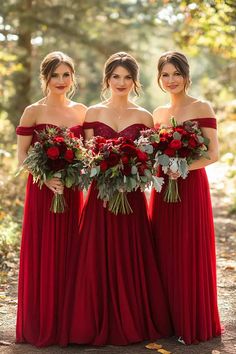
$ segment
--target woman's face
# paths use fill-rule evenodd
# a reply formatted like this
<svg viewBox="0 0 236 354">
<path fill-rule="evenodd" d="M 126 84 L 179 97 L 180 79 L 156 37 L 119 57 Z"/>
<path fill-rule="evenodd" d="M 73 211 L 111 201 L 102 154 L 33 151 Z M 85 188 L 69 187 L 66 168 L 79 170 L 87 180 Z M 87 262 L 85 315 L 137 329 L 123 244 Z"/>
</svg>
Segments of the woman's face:
<svg viewBox="0 0 236 354">
<path fill-rule="evenodd" d="M 70 89 L 73 83 L 73 80 L 71 68 L 67 65 L 65 64 L 60 64 L 55 70 L 52 74 L 47 87 L 51 93 L 58 94 L 66 94 Z"/>
<path fill-rule="evenodd" d="M 176 94 L 181 92 L 185 90 L 186 79 L 185 79 L 177 68 L 172 64 L 168 63 L 163 66 L 161 73 L 160 80 L 160 81 L 162 88 L 166 91 L 172 94 Z"/>
<path fill-rule="evenodd" d="M 110 79 L 108 80 L 109 86 L 113 94 L 115 94 L 121 96 L 128 95 L 133 88 L 134 84 L 132 77 L 129 71 L 125 68 L 121 66 L 117 66 L 114 70 L 111 75 Z"/>
</svg>

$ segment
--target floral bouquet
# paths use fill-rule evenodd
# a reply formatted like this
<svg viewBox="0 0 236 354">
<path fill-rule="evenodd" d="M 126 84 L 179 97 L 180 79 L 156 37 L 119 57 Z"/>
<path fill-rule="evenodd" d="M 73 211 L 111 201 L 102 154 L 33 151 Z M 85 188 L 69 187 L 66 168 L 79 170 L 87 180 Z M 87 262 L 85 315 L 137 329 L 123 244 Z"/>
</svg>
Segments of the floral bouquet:
<svg viewBox="0 0 236 354">
<path fill-rule="evenodd" d="M 93 138 L 88 142 L 88 146 L 91 153 L 90 164 L 90 177 L 96 180 L 96 184 L 98 191 L 98 197 L 104 201 L 104 206 L 108 206 L 109 211 L 117 215 L 119 213 L 128 214 L 133 212 L 127 198 L 127 193 L 138 189 L 139 187 L 142 191 L 153 182 L 156 190 L 160 192 L 164 180 L 155 176 L 153 173 L 153 164 L 150 158 L 150 150 L 143 148 L 141 141 L 134 142 L 128 138 L 122 137 L 111 139 L 107 139 L 98 136 Z"/>
<path fill-rule="evenodd" d="M 209 139 L 204 137 L 198 125 L 197 121 L 186 121 L 180 124 L 177 123 L 173 116 L 171 120 L 172 127 L 161 127 L 158 129 L 152 129 L 147 131 L 143 131 L 142 135 L 146 141 L 148 143 L 153 147 L 154 153 L 154 157 L 157 166 L 162 166 L 162 170 L 166 174 L 170 171 L 174 173 L 179 173 L 184 180 L 188 174 L 188 166 L 194 161 L 204 157 L 209 159 L 207 152 L 208 149 Z M 181 200 L 178 190 L 178 181 L 169 177 L 168 184 L 165 192 L 164 199 L 167 202 L 177 202 Z"/>
<path fill-rule="evenodd" d="M 83 145 L 82 138 L 78 138 L 67 128 L 49 127 L 48 125 L 44 130 L 37 132 L 38 140 L 29 152 L 27 157 L 24 161 L 22 167 L 28 169 L 33 176 L 33 182 L 38 184 L 40 188 L 41 188 L 45 181 L 53 177 L 58 177 L 67 188 L 78 186 L 80 189 L 87 188 L 89 183 L 89 178 L 86 174 L 85 170 L 84 161 L 87 151 Z M 66 204 L 63 192 L 61 193 L 55 193 L 51 205 L 50 211 L 57 213 L 61 213 L 65 211 Z"/>
</svg>

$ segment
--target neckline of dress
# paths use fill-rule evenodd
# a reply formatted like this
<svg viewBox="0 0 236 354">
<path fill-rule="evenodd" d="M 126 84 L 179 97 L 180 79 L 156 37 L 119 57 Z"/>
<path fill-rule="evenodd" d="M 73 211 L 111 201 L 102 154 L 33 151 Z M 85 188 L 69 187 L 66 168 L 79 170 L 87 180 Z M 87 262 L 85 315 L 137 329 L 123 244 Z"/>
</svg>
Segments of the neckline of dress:
<svg viewBox="0 0 236 354">
<path fill-rule="evenodd" d="M 150 128 L 145 125 L 146 124 L 140 123 L 134 123 L 126 127 L 119 131 L 117 131 L 113 128 L 107 124 L 103 122 L 98 121 L 94 121 L 92 122 L 86 122 L 83 124 L 90 123 L 88 124 L 92 123 L 90 124 L 94 123 L 98 123 L 104 125 L 109 128 L 114 132 L 117 134 L 119 134 L 124 131 L 133 126 L 137 126 L 136 125 L 145 127 L 146 128 Z"/>
<path fill-rule="evenodd" d="M 195 118 L 187 119 L 181 122 L 177 122 L 177 124 L 181 124 L 180 125 L 184 123 L 189 121 L 193 121 L 205 119 L 213 119 L 217 120 L 216 119 L 215 117 L 199 117 Z M 157 123 L 154 125 L 158 125 L 156 124 L 161 125 L 162 125 L 162 123 Z"/>
<path fill-rule="evenodd" d="M 83 126 L 79 124 L 74 126 L 69 127 L 56 125 L 57 124 L 47 123 L 39 123 L 35 125 L 35 127 L 42 126 L 52 126 L 60 129 L 60 128 L 64 127 L 68 129 L 70 129 L 78 127 L 82 127 Z"/>
</svg>

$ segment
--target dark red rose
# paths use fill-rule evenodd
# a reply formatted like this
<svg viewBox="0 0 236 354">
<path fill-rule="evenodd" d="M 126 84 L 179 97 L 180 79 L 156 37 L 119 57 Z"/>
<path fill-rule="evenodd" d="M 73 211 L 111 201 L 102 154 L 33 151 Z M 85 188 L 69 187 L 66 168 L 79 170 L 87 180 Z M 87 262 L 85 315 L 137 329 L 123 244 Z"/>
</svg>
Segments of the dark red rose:
<svg viewBox="0 0 236 354">
<path fill-rule="evenodd" d="M 57 144 L 58 149 L 59 147 L 60 155 L 64 155 L 67 149 L 67 147 L 65 143 L 66 142 L 61 142 L 58 146 Z"/>
<path fill-rule="evenodd" d="M 101 171 L 104 172 L 108 169 L 108 165 L 107 161 L 103 160 L 102 162 L 101 160 L 100 167 Z"/>
<path fill-rule="evenodd" d="M 182 142 L 179 140 L 175 139 L 171 141 L 169 145 L 170 148 L 173 149 L 177 150 L 181 148 L 182 146 Z"/>
<path fill-rule="evenodd" d="M 178 153 L 179 157 L 184 158 L 188 156 L 189 154 L 189 149 L 186 147 L 181 147 L 183 148 L 179 149 Z"/>
<path fill-rule="evenodd" d="M 136 147 L 129 144 L 125 144 L 121 146 L 121 150 L 126 154 L 130 156 L 136 156 L 136 153 L 137 149 L 135 148 Z"/>
<path fill-rule="evenodd" d="M 164 141 L 160 141 L 158 144 L 158 145 L 157 149 L 161 149 L 159 150 L 163 151 L 168 148 L 168 141 L 166 140 Z"/>
<path fill-rule="evenodd" d="M 197 143 L 194 137 L 191 137 L 188 142 L 188 146 L 192 148 L 195 148 L 197 145 Z"/>
<path fill-rule="evenodd" d="M 124 166 L 122 171 L 125 176 L 129 176 L 131 173 L 131 166 L 128 164 L 124 165 Z"/>
<path fill-rule="evenodd" d="M 50 160 L 48 161 L 48 165 L 49 169 L 56 172 L 57 171 L 64 169 L 66 167 L 67 163 L 64 159 L 58 159 L 56 160 Z"/>
<path fill-rule="evenodd" d="M 53 160 L 55 160 L 59 157 L 60 153 L 59 149 L 57 148 L 59 147 L 53 147 L 55 146 L 48 148 L 46 152 L 46 153 L 48 157 L 49 158 Z"/>
<path fill-rule="evenodd" d="M 147 168 L 147 165 L 145 164 L 143 164 L 139 166 L 138 169 L 140 175 L 143 176 L 144 176 L 144 173 Z"/>
<path fill-rule="evenodd" d="M 148 160 L 148 157 L 147 153 L 144 152 L 138 149 L 137 150 L 137 157 L 139 161 L 144 162 Z"/>
<path fill-rule="evenodd" d="M 66 161 L 71 162 L 73 160 L 74 156 L 74 154 L 73 150 L 69 149 L 67 149 L 64 155 L 65 160 L 68 160 Z"/>
<path fill-rule="evenodd" d="M 129 163 L 129 159 L 128 156 L 125 155 L 121 157 L 121 160 L 123 164 L 128 164 Z"/>
<path fill-rule="evenodd" d="M 118 164 L 120 160 L 120 155 L 112 152 L 109 155 L 109 156 L 107 160 L 109 166 L 112 167 Z"/>
<path fill-rule="evenodd" d="M 152 145 L 154 149 L 157 149 L 159 145 L 157 142 L 154 142 L 150 144 Z"/>
<path fill-rule="evenodd" d="M 56 136 L 53 140 L 55 140 L 53 141 L 59 143 L 64 142 L 64 138 L 60 136 Z"/>
<path fill-rule="evenodd" d="M 164 154 L 169 155 L 167 156 L 171 157 L 175 156 L 175 150 L 170 148 L 168 148 L 164 150 Z"/>
</svg>

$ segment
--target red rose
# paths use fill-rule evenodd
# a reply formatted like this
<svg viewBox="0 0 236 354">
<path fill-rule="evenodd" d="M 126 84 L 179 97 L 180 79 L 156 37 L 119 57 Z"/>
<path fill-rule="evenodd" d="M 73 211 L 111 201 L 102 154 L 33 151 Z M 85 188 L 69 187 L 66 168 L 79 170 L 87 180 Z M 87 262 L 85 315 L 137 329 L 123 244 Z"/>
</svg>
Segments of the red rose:
<svg viewBox="0 0 236 354">
<path fill-rule="evenodd" d="M 160 141 L 157 146 L 157 151 L 158 149 L 162 151 L 163 151 L 168 148 L 168 141 Z"/>
<path fill-rule="evenodd" d="M 183 158 L 188 157 L 189 153 L 189 149 L 186 147 L 182 147 L 178 152 L 179 157 Z"/>
<path fill-rule="evenodd" d="M 128 164 L 129 163 L 129 159 L 128 156 L 125 155 L 121 157 L 121 160 L 123 164 Z"/>
<path fill-rule="evenodd" d="M 108 163 L 104 160 L 102 161 L 101 161 L 100 165 L 100 169 L 103 173 L 104 172 L 106 171 L 108 167 Z"/>
<path fill-rule="evenodd" d="M 140 175 L 143 176 L 144 176 L 144 173 L 147 168 L 147 165 L 145 164 L 143 164 L 139 166 L 138 169 Z"/>
<path fill-rule="evenodd" d="M 137 149 L 137 156 L 139 161 L 144 162 L 148 160 L 148 156 L 147 153 L 146 153 L 142 151 Z"/>
<path fill-rule="evenodd" d="M 188 146 L 192 148 L 195 148 L 197 146 L 197 142 L 196 142 L 195 138 L 191 137 L 188 142 Z"/>
<path fill-rule="evenodd" d="M 95 143 L 101 144 L 102 143 L 106 143 L 106 139 L 103 137 L 97 136 L 95 140 L 97 142 Z"/>
<path fill-rule="evenodd" d="M 160 142 L 164 142 L 168 141 L 168 137 L 169 137 L 166 133 L 166 136 L 160 136 Z"/>
<path fill-rule="evenodd" d="M 60 136 L 56 136 L 53 140 L 55 140 L 53 141 L 59 143 L 64 142 L 64 138 Z"/>
<path fill-rule="evenodd" d="M 53 160 L 57 159 L 59 157 L 60 153 L 59 149 L 57 148 L 59 147 L 53 147 L 55 146 L 48 148 L 46 152 L 46 153 L 48 157 L 49 158 Z"/>
<path fill-rule="evenodd" d="M 124 164 L 123 171 L 122 169 L 123 174 L 127 176 L 131 174 L 131 166 L 127 164 L 125 166 Z"/>
<path fill-rule="evenodd" d="M 175 156 L 175 150 L 171 149 L 172 148 L 168 148 L 164 150 L 164 154 L 169 155 L 167 156 L 171 157 Z"/>
<path fill-rule="evenodd" d="M 125 153 L 130 156 L 136 156 L 136 150 L 135 146 L 133 146 L 129 144 L 125 144 L 121 146 L 121 150 Z"/>
<path fill-rule="evenodd" d="M 55 160 L 50 160 L 48 161 L 48 165 L 49 169 L 56 172 L 57 171 L 64 169 L 66 167 L 67 163 L 64 159 L 57 159 Z"/>
<path fill-rule="evenodd" d="M 182 142 L 180 140 L 174 139 L 170 142 L 169 146 L 172 150 L 173 149 L 177 150 L 181 148 L 182 146 Z"/>
<path fill-rule="evenodd" d="M 120 155 L 119 155 L 115 153 L 111 152 L 109 155 L 108 159 L 107 160 L 108 163 L 110 167 L 112 167 L 118 164 L 120 160 Z"/>
<path fill-rule="evenodd" d="M 60 152 L 61 153 L 59 154 L 63 156 L 67 150 L 67 146 L 66 146 L 65 142 L 61 142 L 58 146 Z"/>
<path fill-rule="evenodd" d="M 180 134 L 182 135 L 186 135 L 187 133 L 184 129 L 180 127 L 176 127 L 174 130 Z"/>
<path fill-rule="evenodd" d="M 104 147 L 104 143 L 98 143 L 97 146 L 98 151 L 101 151 L 103 148 Z"/>
<path fill-rule="evenodd" d="M 158 148 L 158 143 L 156 142 L 152 142 L 151 145 L 152 145 L 154 149 Z"/>
<path fill-rule="evenodd" d="M 69 149 L 67 149 L 64 155 L 64 159 L 70 162 L 72 161 L 74 157 L 74 153 L 73 150 Z"/>
</svg>

